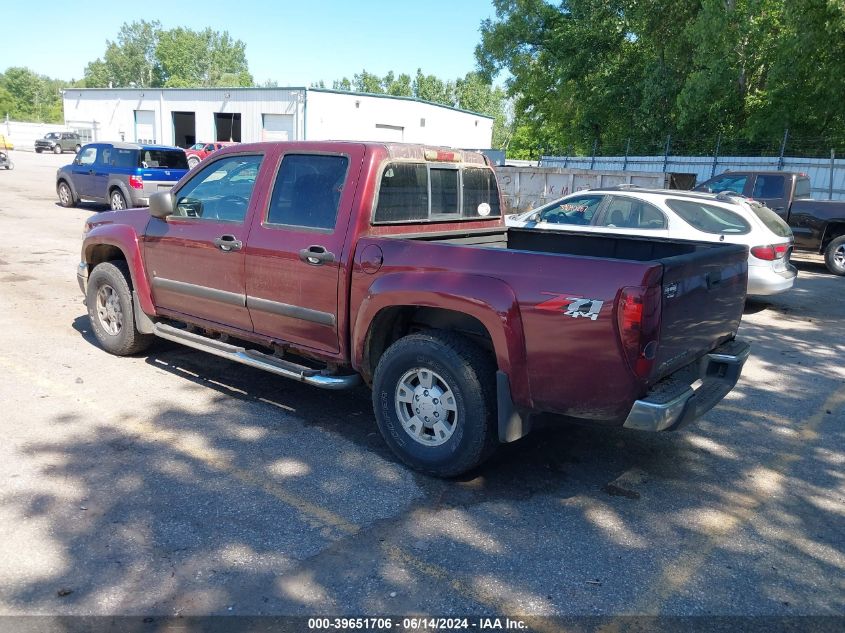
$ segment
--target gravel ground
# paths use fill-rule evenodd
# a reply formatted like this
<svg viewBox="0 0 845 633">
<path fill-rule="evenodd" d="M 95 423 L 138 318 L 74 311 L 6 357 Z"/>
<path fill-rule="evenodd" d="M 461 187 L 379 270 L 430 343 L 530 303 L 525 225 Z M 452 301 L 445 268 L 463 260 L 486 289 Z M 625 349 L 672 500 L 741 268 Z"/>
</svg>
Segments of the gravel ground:
<svg viewBox="0 0 845 633">
<path fill-rule="evenodd" d="M 684 615 L 845 615 L 845 457 L 844 280 L 828 274 L 816 258 L 796 262 L 801 274 L 793 292 L 747 306 L 740 335 L 753 342 L 753 352 L 740 383 L 722 404 L 684 432 L 660 435 L 559 425 L 506 448 L 480 471 L 454 482 L 435 481 L 407 470 L 393 458 L 378 435 L 367 390 L 336 394 L 297 384 L 162 341 L 148 355 L 117 359 L 95 344 L 75 277 L 83 220 L 104 207 L 61 208 L 56 204 L 54 170 L 72 157 L 13 152 L 15 171 L 0 170 L 0 229 L 6 237 L 0 256 L 0 482 L 0 614 L 170 615 L 245 614 L 448 615 L 549 616 L 643 614 Z"/>
</svg>

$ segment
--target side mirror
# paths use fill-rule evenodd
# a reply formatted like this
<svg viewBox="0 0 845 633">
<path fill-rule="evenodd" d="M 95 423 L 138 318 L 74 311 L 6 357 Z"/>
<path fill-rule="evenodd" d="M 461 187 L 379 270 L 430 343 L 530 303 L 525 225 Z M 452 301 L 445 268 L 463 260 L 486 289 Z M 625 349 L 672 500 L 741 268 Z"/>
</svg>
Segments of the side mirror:
<svg viewBox="0 0 845 633">
<path fill-rule="evenodd" d="M 539 212 L 537 213 L 531 214 L 528 219 L 529 222 L 539 222 L 540 218 L 540 216 Z"/>
<path fill-rule="evenodd" d="M 173 195 L 170 191 L 153 193 L 149 200 L 149 211 L 151 216 L 161 219 L 165 219 L 174 213 L 174 204 Z"/>
</svg>

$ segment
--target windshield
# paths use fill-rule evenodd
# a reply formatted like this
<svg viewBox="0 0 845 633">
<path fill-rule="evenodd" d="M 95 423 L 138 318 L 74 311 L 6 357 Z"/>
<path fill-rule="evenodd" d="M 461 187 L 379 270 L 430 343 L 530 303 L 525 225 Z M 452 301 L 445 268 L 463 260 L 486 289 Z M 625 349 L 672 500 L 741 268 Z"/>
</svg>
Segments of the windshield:
<svg viewBox="0 0 845 633">
<path fill-rule="evenodd" d="M 785 221 L 773 211 L 764 205 L 757 203 L 751 203 L 749 206 L 758 218 L 762 221 L 764 225 L 776 235 L 780 237 L 787 237 L 792 238 L 793 236 L 791 229 Z"/>
<path fill-rule="evenodd" d="M 196 150 L 200 150 L 204 148 L 206 146 L 202 143 L 196 143 L 189 148 L 189 149 Z"/>
<path fill-rule="evenodd" d="M 60 135 L 57 133 L 49 133 L 43 138 L 52 140 L 55 139 L 59 139 Z"/>
</svg>

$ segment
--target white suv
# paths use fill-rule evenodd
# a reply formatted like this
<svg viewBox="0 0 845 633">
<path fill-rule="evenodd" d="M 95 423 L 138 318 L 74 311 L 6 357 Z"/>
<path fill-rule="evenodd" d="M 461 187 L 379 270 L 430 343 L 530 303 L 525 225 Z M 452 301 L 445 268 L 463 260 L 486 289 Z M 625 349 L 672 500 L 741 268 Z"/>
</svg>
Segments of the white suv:
<svg viewBox="0 0 845 633">
<path fill-rule="evenodd" d="M 733 194 L 713 194 L 673 190 L 647 189 L 624 185 L 619 187 L 582 191 L 565 197 L 539 208 L 506 218 L 506 225 L 516 227 L 624 234 L 688 240 L 745 244 L 749 247 L 748 294 L 754 296 L 778 294 L 792 288 L 798 271 L 789 262 L 794 236 L 788 225 L 770 209 L 752 200 Z"/>
</svg>

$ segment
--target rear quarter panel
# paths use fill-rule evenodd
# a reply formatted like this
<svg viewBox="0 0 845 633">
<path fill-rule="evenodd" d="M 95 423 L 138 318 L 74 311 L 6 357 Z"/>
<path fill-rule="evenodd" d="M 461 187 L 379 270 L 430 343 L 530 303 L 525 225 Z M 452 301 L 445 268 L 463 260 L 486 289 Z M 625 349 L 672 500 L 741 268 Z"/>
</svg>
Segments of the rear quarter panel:
<svg viewBox="0 0 845 633">
<path fill-rule="evenodd" d="M 351 301 L 352 315 L 357 313 L 352 334 L 354 366 L 360 367 L 367 327 L 380 308 L 395 305 L 427 305 L 468 312 L 480 320 L 491 334 L 499 367 L 508 374 L 515 403 L 522 407 L 612 422 L 625 418 L 633 401 L 644 393 L 645 386 L 629 371 L 619 343 L 614 307 L 621 287 L 641 285 L 661 267 L 654 264 L 465 246 L 403 239 L 368 237 L 360 240 L 356 250 L 359 254 L 372 244 L 383 252 L 383 264 L 375 274 L 364 273 L 357 256 L 353 268 Z M 567 308 L 580 299 L 593 300 L 598 309 L 595 317 L 567 315 Z"/>
</svg>

